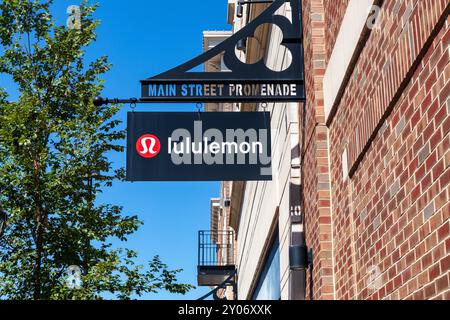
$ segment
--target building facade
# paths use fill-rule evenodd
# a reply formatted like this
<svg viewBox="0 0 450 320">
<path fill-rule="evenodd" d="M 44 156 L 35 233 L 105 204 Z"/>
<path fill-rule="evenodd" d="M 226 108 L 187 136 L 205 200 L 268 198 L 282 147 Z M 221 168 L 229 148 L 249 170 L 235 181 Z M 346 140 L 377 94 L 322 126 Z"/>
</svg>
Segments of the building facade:
<svg viewBox="0 0 450 320">
<path fill-rule="evenodd" d="M 271 111 L 273 162 L 273 180 L 269 182 L 223 182 L 220 198 L 213 201 L 212 217 L 215 231 L 230 230 L 234 232 L 234 260 L 237 270 L 238 299 L 450 299 L 450 208 L 449 195 L 450 165 L 450 63 L 450 34 L 449 3 L 445 0 L 303 0 L 302 5 L 306 87 L 307 95 L 306 103 L 219 105 L 206 106 L 211 111 Z M 276 26 L 263 25 L 236 51 L 242 60 L 251 64 L 263 58 L 268 67 L 274 70 L 283 70 L 293 61 L 289 51 L 281 45 L 282 33 Z M 299 233 L 304 234 L 312 260 L 305 277 L 292 268 L 289 252 Z M 264 10 L 269 4 L 245 5 L 242 19 L 236 16 L 237 2 L 228 0 L 228 20 L 236 33 Z M 286 4 L 276 13 L 291 18 L 290 4 Z M 211 34 L 205 33 L 205 43 L 210 43 Z"/>
</svg>

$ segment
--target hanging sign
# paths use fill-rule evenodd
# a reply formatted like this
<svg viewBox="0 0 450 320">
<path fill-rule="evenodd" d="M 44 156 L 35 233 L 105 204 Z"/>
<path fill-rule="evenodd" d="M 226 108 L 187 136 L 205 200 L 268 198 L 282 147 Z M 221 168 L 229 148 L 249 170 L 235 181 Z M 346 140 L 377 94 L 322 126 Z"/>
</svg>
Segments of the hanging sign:
<svg viewBox="0 0 450 320">
<path fill-rule="evenodd" d="M 128 117 L 127 150 L 127 181 L 266 181 L 272 179 L 270 113 L 264 112 L 210 112 L 206 113 L 150 112 L 129 112 Z"/>
</svg>

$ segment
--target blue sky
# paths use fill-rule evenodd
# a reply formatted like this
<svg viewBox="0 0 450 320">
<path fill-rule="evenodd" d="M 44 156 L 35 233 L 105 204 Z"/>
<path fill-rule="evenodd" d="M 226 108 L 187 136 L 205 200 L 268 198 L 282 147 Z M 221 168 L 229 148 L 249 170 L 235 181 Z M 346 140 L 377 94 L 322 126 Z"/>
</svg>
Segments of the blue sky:
<svg viewBox="0 0 450 320">
<path fill-rule="evenodd" d="M 108 55 L 113 68 L 104 78 L 106 87 L 102 96 L 124 98 L 139 97 L 140 89 L 139 80 L 152 76 L 176 66 L 194 57 L 202 52 L 202 31 L 207 30 L 226 30 L 231 28 L 226 24 L 227 12 L 227 0 L 177 0 L 165 1 L 131 0 L 126 1 L 112 0 L 99 0 L 100 7 L 95 15 L 102 23 L 97 32 L 98 38 L 97 42 L 87 49 L 87 56 L 89 60 L 104 55 Z M 196 285 L 197 245 L 197 231 L 209 229 L 209 199 L 219 195 L 220 183 L 116 183 L 113 188 L 107 189 L 99 198 L 99 202 L 116 204 L 124 206 L 124 214 L 136 214 L 145 224 L 127 243 L 118 245 L 139 251 L 139 261 L 144 263 L 157 254 L 172 268 L 181 268 L 185 270 L 180 276 L 180 281 Z M 70 5 L 77 5 L 82 0 L 56 0 L 51 10 L 59 24 L 65 24 L 67 19 L 66 9 Z M 195 105 L 150 105 L 138 106 L 139 111 L 196 111 Z M 209 288 L 198 288 L 185 296 L 173 295 L 166 293 L 145 296 L 146 299 L 196 299 L 209 291 Z M 17 98 L 12 81 L 2 75 L 0 79 L 0 86 L 6 88 L 11 100 Z M 116 166 L 125 166 L 125 154 L 111 156 Z M 125 106 L 118 116 L 125 122 L 129 106 Z"/>
</svg>

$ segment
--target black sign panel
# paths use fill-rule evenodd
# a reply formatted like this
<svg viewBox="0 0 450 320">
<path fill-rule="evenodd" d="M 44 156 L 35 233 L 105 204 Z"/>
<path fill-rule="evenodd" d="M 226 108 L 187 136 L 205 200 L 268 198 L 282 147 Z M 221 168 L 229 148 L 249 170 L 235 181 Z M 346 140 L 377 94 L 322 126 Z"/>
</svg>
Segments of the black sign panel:
<svg viewBox="0 0 450 320">
<path fill-rule="evenodd" d="M 204 113 L 168 112 L 129 112 L 128 117 L 127 156 L 127 181 L 266 181 L 272 179 L 270 113 L 264 112 L 208 112 Z"/>
<path fill-rule="evenodd" d="M 149 80 L 144 82 L 143 81 L 141 102 L 146 102 L 253 102 L 295 102 L 304 100 L 304 87 L 302 81 L 262 81 L 217 81 L 213 80 L 193 81 L 154 81 Z"/>
</svg>

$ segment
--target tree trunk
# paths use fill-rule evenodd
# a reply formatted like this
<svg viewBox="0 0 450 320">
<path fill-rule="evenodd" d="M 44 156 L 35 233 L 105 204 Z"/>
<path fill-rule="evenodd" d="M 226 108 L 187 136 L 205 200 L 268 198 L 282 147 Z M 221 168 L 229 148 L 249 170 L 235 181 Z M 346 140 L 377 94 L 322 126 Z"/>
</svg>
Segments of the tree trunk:
<svg viewBox="0 0 450 320">
<path fill-rule="evenodd" d="M 42 225 L 39 221 L 38 223 L 36 241 L 36 256 L 35 263 L 34 284 L 34 288 L 33 299 L 36 300 L 40 300 L 41 298 L 41 269 L 42 257 L 43 233 L 43 229 Z"/>
<path fill-rule="evenodd" d="M 42 204 L 41 184 L 40 177 L 41 164 L 38 158 L 34 162 L 34 179 L 35 191 L 34 195 L 35 207 L 36 231 L 36 252 L 34 274 L 34 285 L 33 300 L 40 300 L 42 295 L 42 262 L 43 242 L 44 230 L 46 223 L 46 219 L 44 215 Z"/>
</svg>

